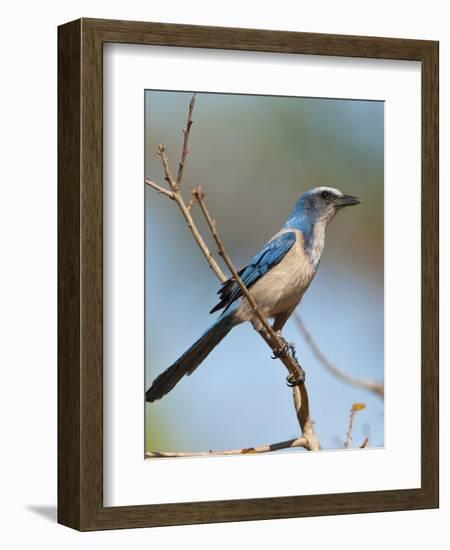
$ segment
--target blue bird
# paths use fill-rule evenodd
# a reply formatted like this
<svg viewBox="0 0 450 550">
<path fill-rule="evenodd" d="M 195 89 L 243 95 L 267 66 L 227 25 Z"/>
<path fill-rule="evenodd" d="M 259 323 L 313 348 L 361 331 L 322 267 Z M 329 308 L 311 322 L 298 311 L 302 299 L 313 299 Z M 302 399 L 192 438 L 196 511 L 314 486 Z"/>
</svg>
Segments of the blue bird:
<svg viewBox="0 0 450 550">
<path fill-rule="evenodd" d="M 344 207 L 359 204 L 360 200 L 356 197 L 344 194 L 337 189 L 326 187 L 317 187 L 302 194 L 281 230 L 274 236 L 239 274 L 244 284 L 249 290 L 265 318 L 273 318 L 273 328 L 280 335 L 285 324 L 299 303 L 317 271 L 324 246 L 326 227 L 334 217 L 337 211 Z M 153 402 L 161 398 L 175 387 L 183 376 L 192 374 L 208 355 L 235 326 L 249 320 L 257 331 L 262 329 L 261 325 L 248 301 L 242 297 L 240 289 L 236 282 L 230 277 L 222 286 L 218 292 L 220 300 L 210 313 L 223 309 L 221 315 L 177 361 L 158 376 L 146 393 L 146 401 Z"/>
</svg>

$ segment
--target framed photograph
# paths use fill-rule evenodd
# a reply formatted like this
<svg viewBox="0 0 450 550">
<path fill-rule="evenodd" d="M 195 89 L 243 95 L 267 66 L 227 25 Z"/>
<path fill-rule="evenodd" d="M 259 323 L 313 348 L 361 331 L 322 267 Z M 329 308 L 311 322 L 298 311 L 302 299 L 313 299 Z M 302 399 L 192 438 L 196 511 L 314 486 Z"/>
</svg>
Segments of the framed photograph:
<svg viewBox="0 0 450 550">
<path fill-rule="evenodd" d="M 431 508 L 438 507 L 438 43 L 431 41 L 85 19 L 59 26 L 58 91 L 58 254 L 59 258 L 58 395 L 58 521 L 79 531 Z"/>
</svg>

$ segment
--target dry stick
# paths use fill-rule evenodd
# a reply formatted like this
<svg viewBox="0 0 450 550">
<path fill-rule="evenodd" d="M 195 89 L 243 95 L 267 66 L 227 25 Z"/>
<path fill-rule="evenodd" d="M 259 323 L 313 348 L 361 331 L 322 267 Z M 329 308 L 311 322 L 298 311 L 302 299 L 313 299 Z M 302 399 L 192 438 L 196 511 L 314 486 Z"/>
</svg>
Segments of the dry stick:
<svg viewBox="0 0 450 550">
<path fill-rule="evenodd" d="M 301 436 L 300 438 L 293 439 L 273 444 L 264 445 L 253 447 L 238 449 L 232 449 L 220 451 L 195 451 L 191 452 L 163 451 L 158 451 L 146 452 L 146 458 L 165 457 L 184 457 L 207 456 L 239 455 L 246 454 L 257 454 L 264 453 L 286 449 L 303 447 L 304 448 L 308 448 L 308 444 L 305 437 Z"/>
<path fill-rule="evenodd" d="M 318 360 L 320 364 L 332 374 L 343 382 L 372 392 L 384 399 L 384 385 L 374 381 L 361 379 L 351 376 L 334 366 L 323 354 L 306 327 L 299 315 L 295 313 L 294 318 L 298 328 L 311 350 Z"/>
<path fill-rule="evenodd" d="M 192 116 L 193 111 L 195 104 L 195 100 L 196 94 L 193 94 L 189 106 L 188 116 L 186 125 L 186 129 L 183 130 L 184 135 L 182 155 L 180 160 L 178 172 L 176 182 L 177 188 L 180 189 L 183 175 L 184 167 L 189 150 L 188 148 L 190 132 L 193 123 Z"/>
<path fill-rule="evenodd" d="M 316 451 L 321 449 L 319 440 L 314 429 L 314 423 L 310 415 L 309 398 L 305 384 L 293 387 L 293 397 L 296 413 L 301 429 L 303 438 L 305 438 L 307 443 L 307 450 Z"/>
<path fill-rule="evenodd" d="M 349 425 L 347 433 L 346 432 L 345 448 L 349 448 L 350 446 L 352 427 L 353 429 L 353 420 L 356 413 L 357 412 L 352 409 L 351 409 L 349 417 Z"/>
<path fill-rule="evenodd" d="M 145 178 L 145 183 L 160 193 L 163 194 L 169 198 L 173 200 L 175 200 L 174 194 L 170 191 L 164 188 L 147 178 Z"/>
<path fill-rule="evenodd" d="M 360 446 L 359 448 L 366 448 L 369 441 L 369 439 L 370 438 L 366 437 L 363 442 Z"/>
<path fill-rule="evenodd" d="M 365 409 L 367 407 L 362 403 L 354 403 L 350 410 L 349 421 L 349 425 L 348 430 L 346 434 L 346 438 L 344 448 L 350 448 L 351 437 L 353 426 L 353 421 L 356 414 L 358 412 Z M 366 437 L 360 448 L 364 448 L 368 442 L 368 438 Z"/>
</svg>

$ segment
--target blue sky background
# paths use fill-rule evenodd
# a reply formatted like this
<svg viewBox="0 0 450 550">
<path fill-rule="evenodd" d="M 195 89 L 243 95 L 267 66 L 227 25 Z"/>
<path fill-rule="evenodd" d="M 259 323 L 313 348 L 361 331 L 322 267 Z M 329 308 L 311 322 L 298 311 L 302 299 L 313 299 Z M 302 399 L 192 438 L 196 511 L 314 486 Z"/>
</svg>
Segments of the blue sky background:
<svg viewBox="0 0 450 550">
<path fill-rule="evenodd" d="M 206 192 L 206 200 L 226 247 L 237 266 L 245 265 L 268 239 L 278 231 L 302 191 L 324 184 L 361 197 L 362 205 L 341 211 L 328 229 L 324 254 L 317 274 L 298 310 L 323 353 L 338 367 L 355 376 L 380 380 L 384 379 L 383 207 L 384 103 L 364 101 L 210 94 L 197 94 L 188 160 L 185 170 L 183 189 L 187 198 L 191 187 L 201 184 Z M 184 378 L 163 400 L 146 405 L 146 450 L 190 451 L 247 447 L 297 437 L 298 431 L 290 390 L 285 384 L 286 371 L 280 362 L 270 359 L 270 350 L 248 323 L 234 329 L 192 376 Z M 173 202 L 146 188 L 146 387 L 163 370 L 173 363 L 213 321 L 208 312 L 216 302 L 217 280 L 207 265 Z M 291 319 L 285 327 L 285 338 L 296 343 L 297 353 L 306 373 L 312 415 L 323 449 L 343 448 L 351 404 L 361 401 L 368 406 L 356 416 L 353 434 L 355 447 L 368 435 L 370 446 L 384 446 L 384 407 L 381 398 L 339 382 L 317 362 Z M 163 184 L 163 173 L 155 148 L 164 142 L 174 171 L 180 155 L 190 93 L 147 91 L 145 95 L 146 115 L 146 175 Z M 213 251 L 215 249 L 198 210 L 192 212 Z"/>
</svg>

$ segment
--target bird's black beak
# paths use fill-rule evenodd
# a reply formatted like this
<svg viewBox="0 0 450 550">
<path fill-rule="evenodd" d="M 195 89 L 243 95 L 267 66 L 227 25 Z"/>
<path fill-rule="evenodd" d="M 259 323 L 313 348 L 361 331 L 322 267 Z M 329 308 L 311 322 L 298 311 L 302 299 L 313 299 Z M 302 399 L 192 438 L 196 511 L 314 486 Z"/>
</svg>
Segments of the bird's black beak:
<svg viewBox="0 0 450 550">
<path fill-rule="evenodd" d="M 343 207 L 355 205 L 362 203 L 360 199 L 354 196 L 348 195 L 343 195 L 343 196 L 337 199 L 336 202 L 338 206 Z"/>
</svg>

